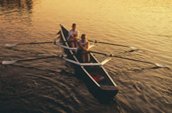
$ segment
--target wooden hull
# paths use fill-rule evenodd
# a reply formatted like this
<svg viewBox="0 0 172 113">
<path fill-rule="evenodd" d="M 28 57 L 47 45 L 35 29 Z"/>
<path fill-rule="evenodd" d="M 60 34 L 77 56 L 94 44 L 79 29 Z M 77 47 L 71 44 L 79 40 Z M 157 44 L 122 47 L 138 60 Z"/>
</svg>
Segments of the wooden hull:
<svg viewBox="0 0 172 113">
<path fill-rule="evenodd" d="M 97 98 L 103 100 L 110 100 L 118 93 L 118 89 L 116 85 L 112 79 L 104 68 L 103 66 L 95 66 L 91 67 L 87 66 L 83 66 L 71 64 L 75 71 L 75 74 L 84 81 L 85 84 L 88 88 L 91 93 Z M 60 32 L 61 38 L 61 42 L 64 46 L 68 46 L 69 48 L 68 42 L 67 44 L 66 39 L 68 36 L 68 30 L 66 29 L 62 26 L 60 26 L 61 28 L 61 34 Z M 68 58 L 75 61 L 79 62 L 77 58 L 74 54 L 72 50 L 64 49 L 64 53 L 67 54 Z M 94 63 L 99 63 L 99 61 L 95 58 L 93 54 L 90 54 L 91 58 L 91 62 Z M 99 78 L 97 77 L 102 78 L 102 80 L 96 79 Z"/>
<path fill-rule="evenodd" d="M 86 74 L 84 70 L 83 72 L 83 69 L 78 66 L 76 66 L 75 69 L 75 73 L 78 77 L 79 75 L 79 78 L 83 80 L 88 89 L 93 95 L 95 97 L 100 100 L 104 101 L 108 101 L 113 99 L 118 92 L 118 89 L 115 85 L 115 87 L 113 86 L 109 87 L 109 89 L 106 87 L 100 87 L 92 81 L 92 78 L 91 80 L 87 73 Z"/>
</svg>

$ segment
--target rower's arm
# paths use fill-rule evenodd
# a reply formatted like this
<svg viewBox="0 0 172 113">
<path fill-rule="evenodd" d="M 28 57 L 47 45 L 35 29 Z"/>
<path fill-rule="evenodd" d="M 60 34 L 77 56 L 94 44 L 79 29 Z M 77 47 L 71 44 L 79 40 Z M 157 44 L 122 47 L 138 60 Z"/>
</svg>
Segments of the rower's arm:
<svg viewBox="0 0 172 113">
<path fill-rule="evenodd" d="M 80 44 L 80 42 L 78 42 L 79 49 L 80 48 L 83 50 L 87 51 L 89 48 L 89 42 L 86 43 L 85 47 Z"/>
<path fill-rule="evenodd" d="M 75 38 L 77 39 L 79 32 L 80 31 L 76 31 L 76 35 Z"/>
<path fill-rule="evenodd" d="M 67 42 L 70 38 L 70 30 L 68 33 Z"/>
<path fill-rule="evenodd" d="M 75 38 L 79 37 L 78 36 L 78 31 L 76 31 Z"/>
<path fill-rule="evenodd" d="M 79 41 L 76 43 L 78 43 L 78 47 L 81 49 L 83 49 L 85 48 L 81 45 Z"/>
<path fill-rule="evenodd" d="M 90 45 L 89 41 L 88 43 L 87 41 L 85 49 L 88 50 Z"/>
</svg>

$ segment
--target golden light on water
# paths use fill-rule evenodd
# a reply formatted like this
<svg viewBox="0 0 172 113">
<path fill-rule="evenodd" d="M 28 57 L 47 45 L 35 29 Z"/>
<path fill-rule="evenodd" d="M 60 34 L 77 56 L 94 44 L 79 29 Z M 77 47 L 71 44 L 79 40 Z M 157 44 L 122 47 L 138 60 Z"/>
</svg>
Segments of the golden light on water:
<svg viewBox="0 0 172 113">
<path fill-rule="evenodd" d="M 171 44 L 172 46 L 172 37 L 171 39 L 172 33 L 171 31 L 172 27 L 172 1 L 168 0 L 149 0 L 151 1 L 144 0 L 140 1 L 136 0 L 127 0 L 129 1 L 124 0 L 116 1 L 112 0 L 104 1 L 106 0 L 101 1 L 93 0 L 72 1 L 68 0 L 62 1 L 63 0 L 48 1 L 48 0 L 41 1 L 41 4 L 36 5 L 34 9 L 36 13 L 34 14 L 40 17 L 40 20 L 46 20 L 53 23 L 43 23 L 49 25 L 50 24 L 59 23 L 64 24 L 67 26 L 71 26 L 71 23 L 76 22 L 78 25 L 80 30 L 86 33 L 91 37 L 104 38 L 108 37 L 108 40 L 114 41 L 117 40 L 120 42 L 133 45 L 140 46 L 147 49 L 151 49 L 154 51 L 162 51 L 170 56 L 172 56 L 171 52 L 168 52 L 172 50 Z M 41 11 L 39 10 L 41 7 Z"/>
<path fill-rule="evenodd" d="M 54 29 L 54 31 L 57 29 L 59 24 L 62 24 L 66 26 L 71 26 L 71 23 L 76 22 L 78 25 L 79 30 L 85 33 L 90 37 L 104 40 L 105 39 L 109 41 L 133 45 L 156 52 L 158 54 L 165 54 L 169 57 L 172 56 L 171 52 L 172 34 L 171 30 L 172 28 L 172 0 L 148 0 L 150 1 L 144 0 L 139 1 L 137 0 L 122 0 L 118 1 L 112 0 L 105 1 L 105 0 L 99 1 L 101 0 L 81 0 L 83 1 L 76 0 L 72 1 L 68 0 L 40 0 L 30 1 L 22 0 L 15 5 L 18 7 L 19 11 L 24 11 L 20 9 L 25 8 L 25 12 L 19 13 L 26 16 L 23 21 L 25 25 L 28 22 L 33 26 L 38 29 L 42 30 L 44 32 Z M 7 6 L 7 1 L 5 1 L 3 6 Z M 15 24 L 16 19 L 11 19 Z M 27 18 L 27 22 L 25 20 Z"/>
</svg>

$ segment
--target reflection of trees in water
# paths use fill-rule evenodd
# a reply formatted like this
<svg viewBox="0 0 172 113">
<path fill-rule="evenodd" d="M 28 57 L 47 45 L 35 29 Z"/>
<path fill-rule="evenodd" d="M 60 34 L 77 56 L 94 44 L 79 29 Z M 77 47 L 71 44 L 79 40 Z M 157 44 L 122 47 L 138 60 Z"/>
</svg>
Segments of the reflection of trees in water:
<svg viewBox="0 0 172 113">
<path fill-rule="evenodd" d="M 5 21 L 8 23 L 11 23 L 13 25 L 15 23 L 22 23 L 24 25 L 32 25 L 32 20 L 31 15 L 32 17 L 33 4 L 33 0 L 0 0 L 0 20 Z M 16 26 L 18 25 L 16 24 L 15 24 Z M 1 16 L 2 15 L 4 16 Z"/>
<path fill-rule="evenodd" d="M 9 10 L 18 9 L 19 11 L 23 11 L 24 10 L 30 13 L 31 13 L 33 6 L 33 1 L 31 0 L 0 0 L 0 8 L 1 8 L 5 10 Z"/>
</svg>

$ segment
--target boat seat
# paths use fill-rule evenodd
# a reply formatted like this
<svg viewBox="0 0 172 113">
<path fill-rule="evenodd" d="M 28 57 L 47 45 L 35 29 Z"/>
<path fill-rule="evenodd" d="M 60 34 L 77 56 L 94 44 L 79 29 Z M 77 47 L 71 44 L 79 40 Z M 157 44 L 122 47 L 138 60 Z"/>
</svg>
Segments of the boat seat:
<svg viewBox="0 0 172 113">
<path fill-rule="evenodd" d="M 95 81 L 99 83 L 100 82 L 102 82 L 105 78 L 103 76 L 99 75 L 91 75 Z"/>
</svg>

